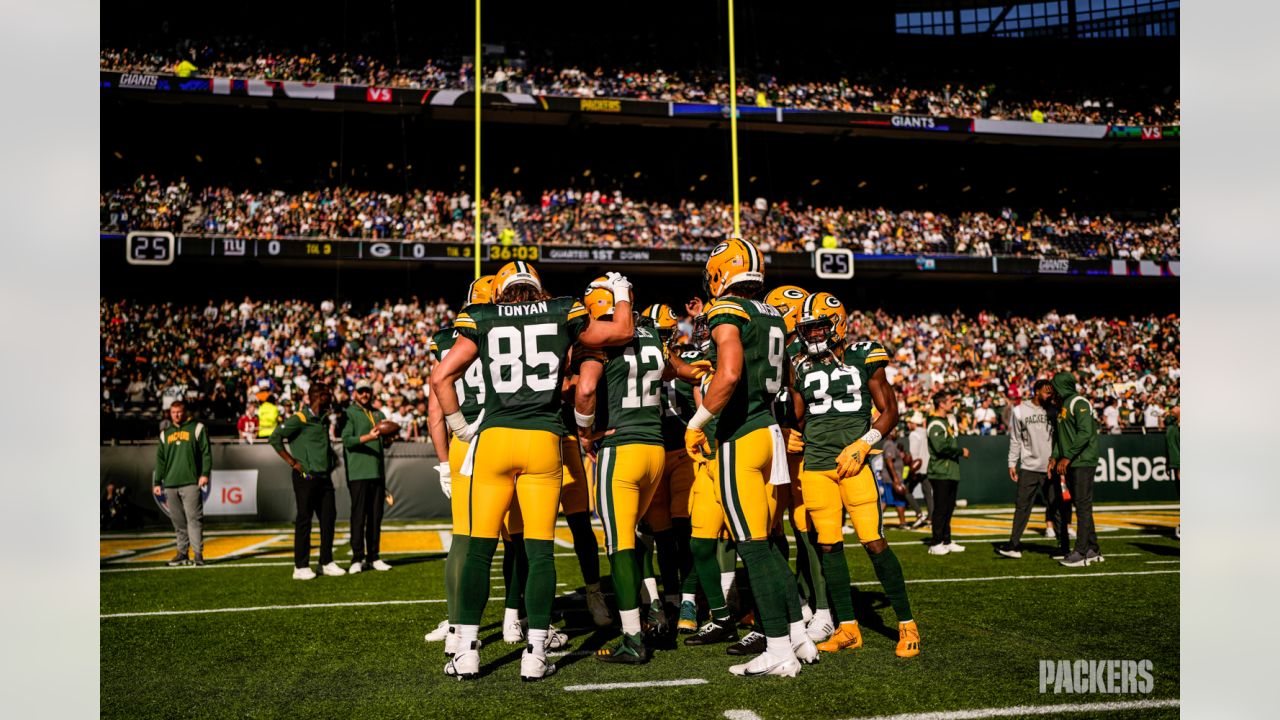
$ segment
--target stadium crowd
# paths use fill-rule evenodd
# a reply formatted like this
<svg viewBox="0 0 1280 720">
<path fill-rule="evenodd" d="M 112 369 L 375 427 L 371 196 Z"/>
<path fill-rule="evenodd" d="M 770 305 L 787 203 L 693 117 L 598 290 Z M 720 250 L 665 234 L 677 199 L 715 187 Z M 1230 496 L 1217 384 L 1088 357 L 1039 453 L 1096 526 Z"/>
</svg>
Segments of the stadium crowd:
<svg viewBox="0 0 1280 720">
<path fill-rule="evenodd" d="M 286 300 L 211 301 L 203 307 L 101 300 L 101 401 L 104 420 L 130 414 L 158 419 L 179 398 L 215 428 L 233 428 L 240 417 L 253 418 L 263 400 L 278 403 L 285 418 L 315 378 L 328 382 L 343 403 L 360 379 L 372 383 L 375 407 L 402 426 L 402 439 L 425 441 L 427 381 L 433 362 L 429 349 L 431 335 L 453 321 L 454 312 L 445 301 L 413 297 L 366 306 Z M 1180 321 L 1178 317 L 1086 318 L 1052 312 L 1041 318 L 996 316 L 992 313 L 904 316 L 879 311 L 850 314 L 850 338 L 879 338 L 893 355 L 886 373 L 898 392 L 904 420 L 940 388 L 960 388 L 957 418 L 962 434 L 1004 433 L 1010 408 L 1022 400 L 1034 380 L 1070 366 L 1099 414 L 1104 432 L 1160 426 L 1160 418 L 1179 398 Z M 688 317 L 681 319 L 682 332 L 692 331 Z"/>
<path fill-rule="evenodd" d="M 882 208 L 819 208 L 758 198 L 743 208 L 741 224 L 765 252 L 806 252 L 822 245 L 847 247 L 864 254 L 952 254 L 982 256 L 1092 257 L 1159 260 L 1180 257 L 1180 218 L 1177 209 L 1155 221 L 1118 220 L 1107 215 L 1074 215 L 1065 211 L 1037 211 L 1024 218 L 1011 209 L 950 215 L 918 210 L 895 211 Z M 336 187 L 302 192 L 236 190 L 228 187 L 194 188 L 183 180 L 162 182 L 154 176 L 141 176 L 130 186 L 100 194 L 101 229 L 108 231 L 163 229 L 186 233 L 256 237 L 392 238 L 442 242 L 469 242 L 473 200 L 468 193 L 415 190 L 402 194 Z M 516 191 L 494 189 L 485 202 L 485 243 L 698 249 L 714 246 L 732 224 L 730 202 L 685 200 L 673 203 L 626 198 L 620 190 L 547 190 L 534 199 Z"/>
<path fill-rule="evenodd" d="M 1128 108 L 1111 98 L 1081 95 L 1077 101 L 1013 98 L 994 84 L 952 83 L 925 88 L 901 79 L 879 81 L 861 77 L 787 82 L 770 75 L 753 77 L 739 76 L 738 101 L 747 105 L 847 112 L 865 112 L 1098 124 L 1175 125 L 1180 122 L 1180 101 L 1174 101 L 1171 106 L 1141 101 Z M 229 41 L 216 49 L 206 45 L 188 45 L 183 52 L 105 48 L 100 51 L 100 69 L 115 71 L 260 78 L 418 89 L 464 89 L 470 87 L 471 65 L 431 59 L 412 67 L 390 67 L 384 60 L 365 55 L 328 52 L 298 54 L 268 51 L 249 41 Z M 621 69 L 526 66 L 522 61 L 485 69 L 485 89 L 552 95 L 727 104 L 730 92 L 725 72 L 704 71 L 671 72 L 660 69 Z"/>
</svg>

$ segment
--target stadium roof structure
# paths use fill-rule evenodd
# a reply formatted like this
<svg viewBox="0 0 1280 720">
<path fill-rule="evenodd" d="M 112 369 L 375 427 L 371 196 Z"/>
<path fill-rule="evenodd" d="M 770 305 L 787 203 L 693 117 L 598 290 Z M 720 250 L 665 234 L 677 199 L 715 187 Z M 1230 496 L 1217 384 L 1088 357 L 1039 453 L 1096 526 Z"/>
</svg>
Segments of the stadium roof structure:
<svg viewBox="0 0 1280 720">
<path fill-rule="evenodd" d="M 1180 0 L 1050 0 L 1046 2 L 994 2 L 990 0 L 899 0 L 893 4 L 894 28 L 897 34 L 946 36 L 961 35 L 976 35 L 1007 38 L 1050 38 L 1079 39 L 1145 37 L 1174 37 L 1178 36 Z"/>
</svg>

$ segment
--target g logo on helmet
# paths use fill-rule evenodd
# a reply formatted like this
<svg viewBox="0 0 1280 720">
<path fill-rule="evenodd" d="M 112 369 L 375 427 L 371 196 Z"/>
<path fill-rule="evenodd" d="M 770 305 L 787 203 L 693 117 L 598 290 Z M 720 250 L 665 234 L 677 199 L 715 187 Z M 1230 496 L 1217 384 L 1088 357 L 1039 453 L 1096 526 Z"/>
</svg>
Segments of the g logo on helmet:
<svg viewBox="0 0 1280 720">
<path fill-rule="evenodd" d="M 710 253 L 709 257 L 714 257 L 720 254 L 725 251 L 729 248 L 729 244 L 726 242 L 722 242 L 715 247 Z"/>
<path fill-rule="evenodd" d="M 825 297 L 824 301 L 827 307 L 837 309 L 842 307 L 840 301 L 833 296 L 829 295 Z"/>
<path fill-rule="evenodd" d="M 782 292 L 783 297 L 793 300 L 803 300 L 806 296 L 802 291 L 796 288 L 788 288 Z"/>
</svg>

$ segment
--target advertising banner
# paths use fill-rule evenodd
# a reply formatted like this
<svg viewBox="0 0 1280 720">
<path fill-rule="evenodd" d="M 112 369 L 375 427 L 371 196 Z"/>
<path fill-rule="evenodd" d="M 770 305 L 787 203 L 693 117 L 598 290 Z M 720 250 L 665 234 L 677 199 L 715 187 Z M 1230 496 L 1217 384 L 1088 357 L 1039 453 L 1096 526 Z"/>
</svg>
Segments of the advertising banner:
<svg viewBox="0 0 1280 720">
<path fill-rule="evenodd" d="M 205 499 L 204 510 L 205 515 L 256 515 L 258 511 L 257 504 L 257 491 L 258 469 L 243 469 L 241 470 L 213 470 L 210 475 L 209 492 Z"/>
</svg>

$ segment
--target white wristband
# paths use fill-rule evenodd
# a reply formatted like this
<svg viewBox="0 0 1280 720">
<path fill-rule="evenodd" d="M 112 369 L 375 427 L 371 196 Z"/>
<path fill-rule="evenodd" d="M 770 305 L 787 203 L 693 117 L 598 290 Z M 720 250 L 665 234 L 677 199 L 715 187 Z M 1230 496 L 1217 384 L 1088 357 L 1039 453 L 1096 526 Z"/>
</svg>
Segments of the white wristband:
<svg viewBox="0 0 1280 720">
<path fill-rule="evenodd" d="M 468 424 L 463 414 L 460 410 L 446 415 L 445 419 L 448 426 L 455 435 L 461 435 L 467 429 Z"/>
<path fill-rule="evenodd" d="M 881 440 L 882 436 L 881 432 L 873 428 L 859 438 L 864 442 L 866 442 L 869 446 L 873 446 Z"/>
<path fill-rule="evenodd" d="M 592 428 L 596 414 L 585 415 L 579 412 L 575 408 L 574 413 L 577 426 L 581 428 Z"/>
<path fill-rule="evenodd" d="M 704 407 L 700 405 L 694 415 L 687 424 L 688 429 L 700 429 L 704 427 L 706 423 L 715 418 L 715 415 Z"/>
</svg>

